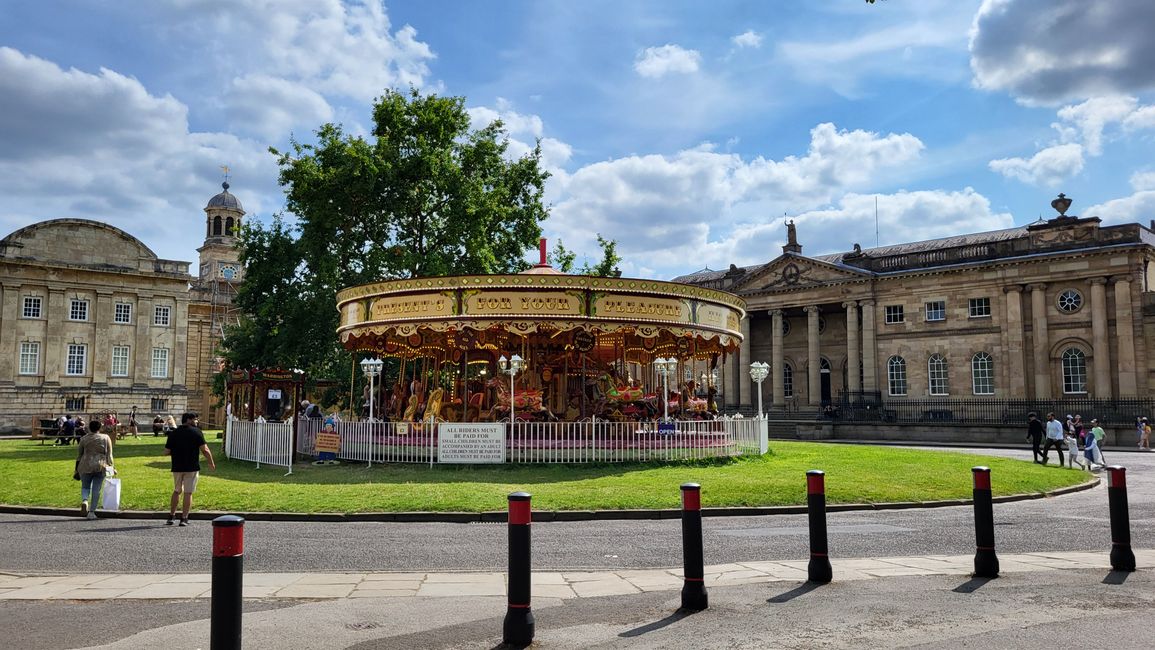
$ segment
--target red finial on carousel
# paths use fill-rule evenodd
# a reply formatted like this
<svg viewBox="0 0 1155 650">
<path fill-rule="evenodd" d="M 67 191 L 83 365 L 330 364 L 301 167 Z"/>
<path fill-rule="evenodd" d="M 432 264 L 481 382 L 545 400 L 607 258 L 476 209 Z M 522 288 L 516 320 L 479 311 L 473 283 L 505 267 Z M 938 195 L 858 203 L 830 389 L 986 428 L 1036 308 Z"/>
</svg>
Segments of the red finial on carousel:
<svg viewBox="0 0 1155 650">
<path fill-rule="evenodd" d="M 539 239 L 539 246 L 540 260 L 537 266 L 542 267 L 550 266 L 547 260 L 547 240 L 544 236 Z"/>
</svg>

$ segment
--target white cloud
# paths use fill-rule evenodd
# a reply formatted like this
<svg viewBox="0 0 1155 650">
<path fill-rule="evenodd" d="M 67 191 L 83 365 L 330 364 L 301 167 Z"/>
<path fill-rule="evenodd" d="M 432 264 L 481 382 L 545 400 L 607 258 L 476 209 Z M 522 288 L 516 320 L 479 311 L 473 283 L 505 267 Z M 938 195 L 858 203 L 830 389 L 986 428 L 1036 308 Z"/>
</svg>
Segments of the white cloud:
<svg viewBox="0 0 1155 650">
<path fill-rule="evenodd" d="M 536 143 L 540 143 L 542 166 L 556 179 L 566 177 L 564 166 L 572 156 L 572 147 L 558 139 L 544 136 L 544 124 L 539 115 L 518 113 L 510 102 L 503 98 L 498 98 L 495 108 L 480 106 L 466 108 L 471 120 L 471 128 L 476 129 L 484 128 L 499 118 L 506 129 L 509 140 L 508 154 L 510 158 L 518 158 L 532 151 Z"/>
<path fill-rule="evenodd" d="M 1149 129 L 1155 129 L 1155 105 L 1148 105 L 1137 109 L 1123 120 L 1123 124 L 1125 128 L 1130 130 Z"/>
<path fill-rule="evenodd" d="M 1104 128 L 1112 124 L 1121 123 L 1136 111 L 1138 103 L 1134 97 L 1117 96 L 1092 98 L 1080 104 L 1062 107 L 1058 112 L 1058 117 L 1065 123 L 1073 124 L 1078 130 L 1088 155 L 1097 156 L 1102 153 L 1102 140 Z M 1062 133 L 1066 133 L 1069 140 L 1077 140 L 1065 129 L 1070 128 L 1062 124 L 1055 124 L 1054 127 Z"/>
<path fill-rule="evenodd" d="M 1029 184 L 1054 186 L 1081 171 L 1084 165 L 1083 148 L 1080 144 L 1071 143 L 1047 147 L 1028 159 L 1017 157 L 993 160 L 988 164 L 991 170 L 1009 178 L 1014 178 Z"/>
<path fill-rule="evenodd" d="M 693 73 L 698 70 L 701 57 L 698 51 L 684 49 L 677 45 L 668 44 L 660 47 L 649 47 L 638 54 L 634 64 L 635 71 L 641 76 L 651 78 L 659 78 L 671 73 L 680 73 L 684 74 Z"/>
<path fill-rule="evenodd" d="M 316 126 L 333 120 L 334 112 L 331 106 L 320 94 L 302 85 L 280 78 L 257 74 L 234 78 L 225 95 L 225 101 L 229 107 L 230 117 L 248 125 L 250 130 L 275 143 L 284 140 L 296 126 L 303 124 Z"/>
<path fill-rule="evenodd" d="M 1142 189 L 1136 188 L 1138 190 L 1130 196 L 1112 200 L 1103 203 L 1090 206 L 1084 212 L 1084 216 L 1099 216 L 1105 223 L 1112 224 L 1139 222 L 1145 224 L 1151 221 L 1155 215 L 1155 188 Z M 1136 180 L 1133 176 L 1132 180 L 1133 184 Z"/>
<path fill-rule="evenodd" d="M 740 34 L 736 35 L 731 38 L 732 43 L 739 48 L 760 48 L 763 40 L 762 35 L 752 30 L 748 30 Z"/>
<path fill-rule="evenodd" d="M 716 152 L 711 146 L 700 146 L 671 155 L 630 156 L 588 165 L 572 173 L 546 227 L 576 250 L 597 250 L 593 242 L 595 232 L 618 241 L 619 250 L 627 260 L 643 269 L 672 276 L 688 267 L 748 261 L 755 248 L 764 262 L 770 255 L 758 237 L 749 241 L 743 237 L 758 230 L 750 223 L 765 223 L 783 213 L 816 209 L 843 195 L 848 189 L 861 188 L 875 182 L 878 174 L 918 159 L 924 144 L 911 134 L 879 134 L 859 130 L 841 131 L 831 124 L 821 124 L 812 129 L 810 146 L 805 154 L 772 161 L 761 157 L 748 161 L 736 154 Z M 653 252 L 663 251 L 659 260 Z"/>
<path fill-rule="evenodd" d="M 1147 171 L 1143 172 L 1137 172 L 1132 175 L 1130 179 L 1130 183 L 1133 189 L 1137 191 L 1151 190 L 1155 190 L 1155 171 Z"/>
<path fill-rule="evenodd" d="M 221 133 L 189 131 L 187 106 L 170 96 L 159 97 L 149 93 L 139 81 L 103 68 L 96 74 L 73 69 L 63 70 L 54 63 L 7 48 L 0 48 L 0 95 L 5 98 L 0 121 L 0 194 L 6 198 L 0 206 L 0 228 L 6 233 L 33 222 L 51 218 L 72 217 L 98 219 L 120 227 L 147 242 L 162 256 L 192 261 L 191 243 L 203 239 L 203 206 L 218 190 L 220 164 L 232 165 L 235 191 L 251 214 L 268 210 L 268 197 L 277 195 L 275 162 L 262 144 Z"/>
<path fill-rule="evenodd" d="M 1155 4 L 1149 0 L 984 0 L 972 23 L 970 39 L 971 64 L 975 85 L 988 90 L 1005 91 L 1021 101 L 1031 103 L 1056 103 L 1066 100 L 1135 92 L 1155 87 L 1155 39 L 1151 38 L 1150 29 L 1155 23 Z"/>
</svg>

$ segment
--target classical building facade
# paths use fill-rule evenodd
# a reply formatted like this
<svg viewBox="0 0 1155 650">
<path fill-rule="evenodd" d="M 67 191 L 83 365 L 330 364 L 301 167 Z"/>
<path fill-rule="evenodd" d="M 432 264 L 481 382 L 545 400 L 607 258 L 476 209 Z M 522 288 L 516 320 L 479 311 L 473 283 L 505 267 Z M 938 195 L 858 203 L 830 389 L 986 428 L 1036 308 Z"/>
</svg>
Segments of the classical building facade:
<svg viewBox="0 0 1155 650">
<path fill-rule="evenodd" d="M 109 224 L 83 219 L 52 219 L 21 228 L 0 241 L 0 428 L 30 429 L 33 419 L 67 413 L 93 414 L 111 411 L 124 415 L 136 405 L 141 423 L 156 413 L 175 414 L 191 409 L 211 415 L 211 387 L 221 329 L 230 317 L 234 287 L 242 271 L 235 248 L 234 229 L 240 225 L 244 210 L 225 184 L 225 190 L 211 199 L 206 207 L 206 239 L 200 251 L 200 275 L 189 276 L 189 262 L 161 259 L 139 239 Z"/>
<path fill-rule="evenodd" d="M 762 265 L 694 273 L 674 280 L 728 290 L 747 300 L 748 315 L 743 327 L 747 335 L 739 353 L 727 361 L 723 389 L 729 408 L 755 405 L 759 388 L 767 409 L 813 413 L 847 395 L 875 397 L 886 402 L 939 398 L 997 398 L 1050 400 L 1072 398 L 1147 398 L 1155 385 L 1155 233 L 1140 224 L 1102 226 L 1099 219 L 1064 216 L 1071 201 L 1061 195 L 1053 204 L 1061 216 L 1021 227 L 912 243 L 815 256 L 804 255 L 791 222 L 782 255 Z M 751 361 L 769 362 L 771 375 L 761 386 L 751 383 L 748 372 Z"/>
</svg>

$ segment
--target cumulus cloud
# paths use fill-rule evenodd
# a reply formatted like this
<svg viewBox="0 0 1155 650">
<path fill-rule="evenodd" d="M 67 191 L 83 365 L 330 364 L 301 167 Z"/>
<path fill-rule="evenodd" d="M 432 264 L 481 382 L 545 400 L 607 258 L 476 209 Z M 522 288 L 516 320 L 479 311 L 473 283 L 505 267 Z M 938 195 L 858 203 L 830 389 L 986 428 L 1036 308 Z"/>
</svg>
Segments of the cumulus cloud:
<svg viewBox="0 0 1155 650">
<path fill-rule="evenodd" d="M 971 64 L 975 85 L 988 90 L 1007 92 L 1023 102 L 1053 104 L 1068 100 L 1138 92 L 1155 87 L 1155 39 L 1151 38 L 1151 26 L 1155 24 L 1155 4 L 1149 0 L 1112 0 L 1105 2 L 1082 0 L 984 0 L 972 23 L 970 38 Z"/>
<path fill-rule="evenodd" d="M 297 126 L 302 124 L 317 125 L 333 120 L 334 111 L 323 96 L 309 88 L 281 78 L 258 74 L 234 78 L 224 97 L 232 117 L 248 125 L 250 130 L 271 142 L 281 141 Z"/>
<path fill-rule="evenodd" d="M 1084 164 L 1083 147 L 1079 144 L 1072 143 L 1053 146 L 1041 150 L 1029 159 L 1017 157 L 993 160 L 988 164 L 991 170 L 1009 178 L 1013 178 L 1028 184 L 1054 186 L 1082 171 Z"/>
<path fill-rule="evenodd" d="M 1088 207 L 1083 214 L 1087 216 L 1098 216 L 1106 223 L 1110 224 L 1129 223 L 1149 223 L 1155 214 L 1155 189 L 1149 188 L 1137 191 L 1130 196 L 1112 200 Z M 1136 181 L 1132 177 L 1132 182 Z"/>
<path fill-rule="evenodd" d="M 498 98 L 495 108 L 480 106 L 466 108 L 471 120 L 471 128 L 480 129 L 500 119 L 505 127 L 509 140 L 508 154 L 510 158 L 518 158 L 530 152 L 536 144 L 540 143 L 542 154 L 541 158 L 543 167 L 555 178 L 565 177 L 564 166 L 572 156 L 572 147 L 566 143 L 555 138 L 544 136 L 544 125 L 540 116 L 533 114 L 524 114 L 517 112 L 509 101 L 503 98 Z"/>
<path fill-rule="evenodd" d="M 1063 135 L 1065 140 L 1080 141 L 1085 145 L 1088 154 L 1098 157 L 1102 152 L 1102 141 L 1104 129 L 1110 125 L 1123 122 L 1135 113 L 1138 103 L 1137 98 L 1126 96 L 1092 98 L 1080 104 L 1063 107 L 1057 112 L 1061 122 L 1051 125 Z M 1072 128 L 1077 129 L 1077 133 L 1071 133 Z"/>
<path fill-rule="evenodd" d="M 677 45 L 669 44 L 659 47 L 649 47 L 638 54 L 634 64 L 634 69 L 639 75 L 649 78 L 657 78 L 676 73 L 687 74 L 696 72 L 699 68 L 701 56 L 698 51 L 685 49 Z"/>
<path fill-rule="evenodd" d="M 578 250 L 597 250 L 592 241 L 595 232 L 618 241 L 620 254 L 645 266 L 631 270 L 669 275 L 685 271 L 688 259 L 702 265 L 749 261 L 755 250 L 764 262 L 768 257 L 765 238 L 772 232 L 749 224 L 764 224 L 784 211 L 815 210 L 852 189 L 865 187 L 881 172 L 917 160 L 924 144 L 911 134 L 879 134 L 860 130 L 846 131 L 826 122 L 812 129 L 810 146 L 805 154 L 772 161 L 761 157 L 750 160 L 703 145 L 671 155 L 630 156 L 584 166 L 570 175 L 562 199 L 556 204 L 547 228 Z M 655 259 L 652 251 L 664 251 L 660 259 Z"/>
<path fill-rule="evenodd" d="M 114 224 L 145 240 L 161 255 L 190 261 L 190 243 L 203 239 L 203 205 L 218 191 L 219 165 L 231 164 L 236 181 L 236 191 L 251 214 L 269 207 L 257 197 L 277 194 L 275 163 L 261 144 L 221 133 L 189 131 L 188 108 L 174 97 L 152 95 L 139 81 L 104 68 L 95 73 L 68 68 L 0 46 L 0 96 L 5 97 L 0 122 L 0 192 L 6 199 L 0 207 L 0 227 L 5 233 L 42 219 L 68 217 L 93 218 Z"/>
<path fill-rule="evenodd" d="M 1143 172 L 1137 172 L 1132 175 L 1130 179 L 1130 183 L 1133 189 L 1137 191 L 1151 190 L 1155 190 L 1155 171 L 1147 171 Z"/>
<path fill-rule="evenodd" d="M 763 40 L 762 35 L 752 30 L 748 30 L 740 34 L 736 35 L 731 38 L 731 42 L 738 48 L 760 48 Z"/>
</svg>

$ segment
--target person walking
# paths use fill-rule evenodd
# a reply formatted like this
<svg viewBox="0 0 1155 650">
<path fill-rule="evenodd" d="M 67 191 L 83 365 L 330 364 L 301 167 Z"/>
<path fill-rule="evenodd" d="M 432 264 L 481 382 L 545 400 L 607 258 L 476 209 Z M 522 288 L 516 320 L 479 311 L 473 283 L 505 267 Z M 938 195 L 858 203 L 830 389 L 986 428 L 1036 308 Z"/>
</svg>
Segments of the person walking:
<svg viewBox="0 0 1155 650">
<path fill-rule="evenodd" d="M 1068 454 L 1068 467 L 1073 469 L 1075 464 L 1079 464 L 1081 469 L 1083 468 L 1083 459 L 1079 452 L 1078 439 L 1073 432 L 1067 431 L 1064 440 Z"/>
<path fill-rule="evenodd" d="M 1041 446 L 1045 431 L 1043 423 L 1039 421 L 1035 412 L 1028 413 L 1028 430 L 1026 438 L 1032 443 L 1033 461 L 1038 463 L 1042 457 L 1041 450 Z"/>
<path fill-rule="evenodd" d="M 1091 430 L 1087 435 L 1087 439 L 1093 438 L 1095 443 L 1095 450 L 1096 462 L 1105 467 L 1105 460 L 1102 451 L 1105 438 L 1105 431 L 1100 425 L 1098 420 L 1093 418 L 1090 422 Z"/>
<path fill-rule="evenodd" d="M 1150 451 L 1150 445 L 1151 427 L 1147 417 L 1142 417 L 1141 422 L 1143 429 L 1138 447 L 1141 449 Z"/>
<path fill-rule="evenodd" d="M 137 408 L 134 404 L 131 409 L 128 423 L 129 431 L 135 439 L 139 439 L 139 435 L 137 417 Z"/>
<path fill-rule="evenodd" d="M 94 418 L 88 425 L 88 433 L 80 438 L 78 445 L 78 456 L 75 472 L 81 482 L 81 502 L 80 507 L 81 515 L 90 520 L 97 518 L 96 511 L 100 504 L 101 493 L 107 469 L 113 466 L 113 445 L 109 436 L 101 432 L 101 422 Z"/>
<path fill-rule="evenodd" d="M 1064 461 L 1062 448 L 1064 436 L 1064 429 L 1062 424 L 1056 420 L 1053 413 L 1047 413 L 1046 438 L 1042 452 L 1042 459 L 1041 464 L 1045 464 L 1048 462 L 1049 450 L 1053 445 L 1055 447 L 1058 455 L 1060 468 L 1064 465 Z"/>
<path fill-rule="evenodd" d="M 1097 464 L 1100 469 L 1105 466 L 1102 460 L 1102 456 L 1095 437 L 1089 431 L 1085 437 L 1084 444 L 1085 465 L 1088 470 L 1094 469 Z"/>
<path fill-rule="evenodd" d="M 203 454 L 211 469 L 215 470 L 215 463 L 210 450 L 199 427 L 199 416 L 191 412 L 182 414 L 181 425 L 168 434 L 164 454 L 171 456 L 171 470 L 174 482 L 174 487 L 170 501 L 170 510 L 166 525 L 174 525 L 178 504 L 184 496 L 179 526 L 188 526 L 193 493 L 195 492 L 200 470 L 200 455 Z"/>
</svg>

